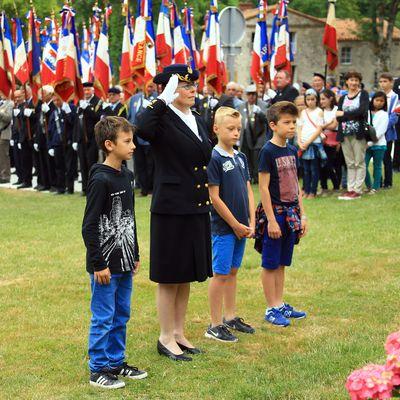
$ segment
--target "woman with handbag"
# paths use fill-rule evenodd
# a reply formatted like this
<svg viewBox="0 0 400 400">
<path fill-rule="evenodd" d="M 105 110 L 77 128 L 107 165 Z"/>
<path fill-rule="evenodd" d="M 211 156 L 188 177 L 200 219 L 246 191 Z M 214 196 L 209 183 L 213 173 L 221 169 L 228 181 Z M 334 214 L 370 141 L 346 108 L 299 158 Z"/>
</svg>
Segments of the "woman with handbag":
<svg viewBox="0 0 400 400">
<path fill-rule="evenodd" d="M 374 127 L 376 135 L 375 141 L 368 141 L 367 146 L 365 162 L 366 162 L 366 177 L 365 182 L 369 194 L 375 194 L 381 185 L 382 173 L 382 166 L 387 144 L 385 135 L 388 127 L 389 119 L 387 111 L 387 95 L 381 91 L 375 93 L 370 102 L 370 108 L 368 116 L 368 124 Z M 372 184 L 370 174 L 368 168 L 371 157 L 373 160 L 373 182 Z"/>
<path fill-rule="evenodd" d="M 342 143 L 342 148 L 347 168 L 347 192 L 338 198 L 341 200 L 353 200 L 361 197 L 362 189 L 366 174 L 365 156 L 367 145 L 365 135 L 365 131 L 369 106 L 369 96 L 367 91 L 361 89 L 362 76 L 359 72 L 353 71 L 348 71 L 345 76 L 346 85 L 348 89 L 348 93 L 340 98 L 338 105 L 338 109 L 336 116 L 339 123 L 338 128 L 337 140 Z"/>
</svg>

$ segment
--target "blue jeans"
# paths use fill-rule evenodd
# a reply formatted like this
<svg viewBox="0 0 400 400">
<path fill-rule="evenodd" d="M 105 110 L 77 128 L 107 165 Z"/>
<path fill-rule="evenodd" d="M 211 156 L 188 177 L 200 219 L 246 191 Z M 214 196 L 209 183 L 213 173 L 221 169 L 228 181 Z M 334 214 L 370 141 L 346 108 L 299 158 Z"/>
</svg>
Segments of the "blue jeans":
<svg viewBox="0 0 400 400">
<path fill-rule="evenodd" d="M 380 189 L 382 176 L 382 167 L 386 149 L 382 147 L 383 148 L 367 148 L 365 157 L 366 167 L 366 175 L 365 182 L 367 187 L 372 188 L 376 190 Z M 368 168 L 371 158 L 373 159 L 373 183 L 371 183 L 371 177 Z"/>
<path fill-rule="evenodd" d="M 318 185 L 319 177 L 319 160 L 320 159 L 316 158 L 311 160 L 303 159 L 302 160 L 304 173 L 303 177 L 304 189 L 305 194 L 316 194 Z"/>
<path fill-rule="evenodd" d="M 94 280 L 94 275 L 90 274 L 92 295 L 91 302 L 91 311 L 92 315 L 89 333 L 89 367 L 91 372 L 98 372 L 119 366 L 123 363 L 125 358 L 126 336 L 126 325 L 130 317 L 130 311 L 131 297 L 133 285 L 132 273 L 124 273 L 111 276 L 111 280 L 109 285 L 101 285 Z"/>
</svg>

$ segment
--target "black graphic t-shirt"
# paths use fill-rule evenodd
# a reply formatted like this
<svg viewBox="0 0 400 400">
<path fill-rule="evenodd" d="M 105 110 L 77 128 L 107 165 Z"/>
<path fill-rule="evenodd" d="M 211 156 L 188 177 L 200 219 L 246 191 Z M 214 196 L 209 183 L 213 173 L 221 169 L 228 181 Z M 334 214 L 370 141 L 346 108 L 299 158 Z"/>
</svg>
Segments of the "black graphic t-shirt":
<svg viewBox="0 0 400 400">
<path fill-rule="evenodd" d="M 120 273 L 133 270 L 135 261 L 139 261 L 139 251 L 136 230 L 136 224 L 134 210 L 133 184 L 134 178 L 133 173 L 123 165 L 121 171 L 102 164 L 96 164 L 91 168 L 87 192 L 87 201 L 82 228 L 82 233 L 85 245 L 87 249 L 86 268 L 89 273 L 102 270 L 108 267 L 112 274 Z"/>
<path fill-rule="evenodd" d="M 262 148 L 259 155 L 259 172 L 266 172 L 270 174 L 270 179 L 269 190 L 272 204 L 274 205 L 293 206 L 298 204 L 298 200 L 299 190 L 297 174 L 298 161 L 298 157 L 296 148 L 289 144 L 285 147 L 281 147 L 274 144 L 269 141 Z"/>
</svg>

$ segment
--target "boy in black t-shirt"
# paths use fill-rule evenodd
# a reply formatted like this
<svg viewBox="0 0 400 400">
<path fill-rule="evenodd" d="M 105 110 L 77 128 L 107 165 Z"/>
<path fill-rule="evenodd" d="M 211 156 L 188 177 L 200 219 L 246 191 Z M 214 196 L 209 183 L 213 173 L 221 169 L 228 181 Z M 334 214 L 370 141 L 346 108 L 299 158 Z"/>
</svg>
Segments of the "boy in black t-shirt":
<svg viewBox="0 0 400 400">
<path fill-rule="evenodd" d="M 267 115 L 269 126 L 273 133 L 272 139 L 264 145 L 259 156 L 259 185 L 262 207 L 265 212 L 267 226 L 258 226 L 258 230 L 262 232 L 262 281 L 264 293 L 268 307 L 265 316 L 265 320 L 273 325 L 285 327 L 291 324 L 289 318 L 301 319 L 306 317 L 306 313 L 296 310 L 291 306 L 283 301 L 285 267 L 291 265 L 294 246 L 298 239 L 306 234 L 307 222 L 303 207 L 301 193 L 297 177 L 298 158 L 296 148 L 286 142 L 294 137 L 296 130 L 297 107 L 291 102 L 282 101 L 275 104 L 269 109 Z"/>
<path fill-rule="evenodd" d="M 126 325 L 130 317 L 130 309 L 133 275 L 139 268 L 139 255 L 134 208 L 133 185 L 134 178 L 132 172 L 122 165 L 122 161 L 130 159 L 134 151 L 133 136 L 134 127 L 123 117 L 104 117 L 95 127 L 96 142 L 106 155 L 106 159 L 103 164 L 96 164 L 91 168 L 87 192 L 87 201 L 82 229 L 82 235 L 87 249 L 86 268 L 91 278 L 91 311 L 92 315 L 89 336 L 89 351 L 90 385 L 107 389 L 114 389 L 124 387 L 125 383 L 119 380 L 118 376 L 134 379 L 146 378 L 147 373 L 125 363 Z"/>
<path fill-rule="evenodd" d="M 251 186 L 246 155 L 235 150 L 234 146 L 240 137 L 241 127 L 241 114 L 231 107 L 220 107 L 215 115 L 214 130 L 218 138 L 218 144 L 214 147 L 211 159 L 207 169 L 210 196 L 213 206 L 211 213 L 212 243 L 213 249 L 213 275 L 209 284 L 209 298 L 211 318 L 211 324 L 205 333 L 205 337 L 222 342 L 237 342 L 237 337 L 231 333 L 230 329 L 245 333 L 254 333 L 254 329 L 236 314 L 236 290 L 237 274 L 241 264 L 245 248 L 246 238 L 254 236 L 254 199 Z"/>
</svg>

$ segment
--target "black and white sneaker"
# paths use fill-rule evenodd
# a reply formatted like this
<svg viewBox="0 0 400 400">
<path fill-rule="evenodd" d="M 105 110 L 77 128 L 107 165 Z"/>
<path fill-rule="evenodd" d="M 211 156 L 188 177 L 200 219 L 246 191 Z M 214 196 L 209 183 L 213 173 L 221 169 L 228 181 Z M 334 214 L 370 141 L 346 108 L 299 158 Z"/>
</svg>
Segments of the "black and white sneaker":
<svg viewBox="0 0 400 400">
<path fill-rule="evenodd" d="M 232 343 L 237 342 L 238 338 L 231 333 L 227 327 L 223 325 L 219 325 L 215 327 L 211 327 L 211 325 L 210 325 L 205 333 L 205 337 L 219 341 L 223 342 Z"/>
<path fill-rule="evenodd" d="M 122 381 L 118 380 L 117 376 L 110 372 L 105 372 L 93 373 L 93 371 L 90 375 L 90 385 L 96 387 L 106 389 L 116 389 L 125 387 L 125 383 Z"/>
<path fill-rule="evenodd" d="M 224 324 L 227 328 L 236 330 L 243 333 L 247 333 L 251 334 L 255 333 L 255 329 L 250 325 L 244 322 L 243 318 L 237 317 L 234 318 L 234 319 L 227 321 L 224 318 Z"/>
<path fill-rule="evenodd" d="M 136 367 L 128 365 L 125 361 L 120 367 L 115 368 L 110 371 L 117 376 L 119 376 L 138 380 L 146 378 L 148 375 L 146 371 L 140 370 Z"/>
</svg>

